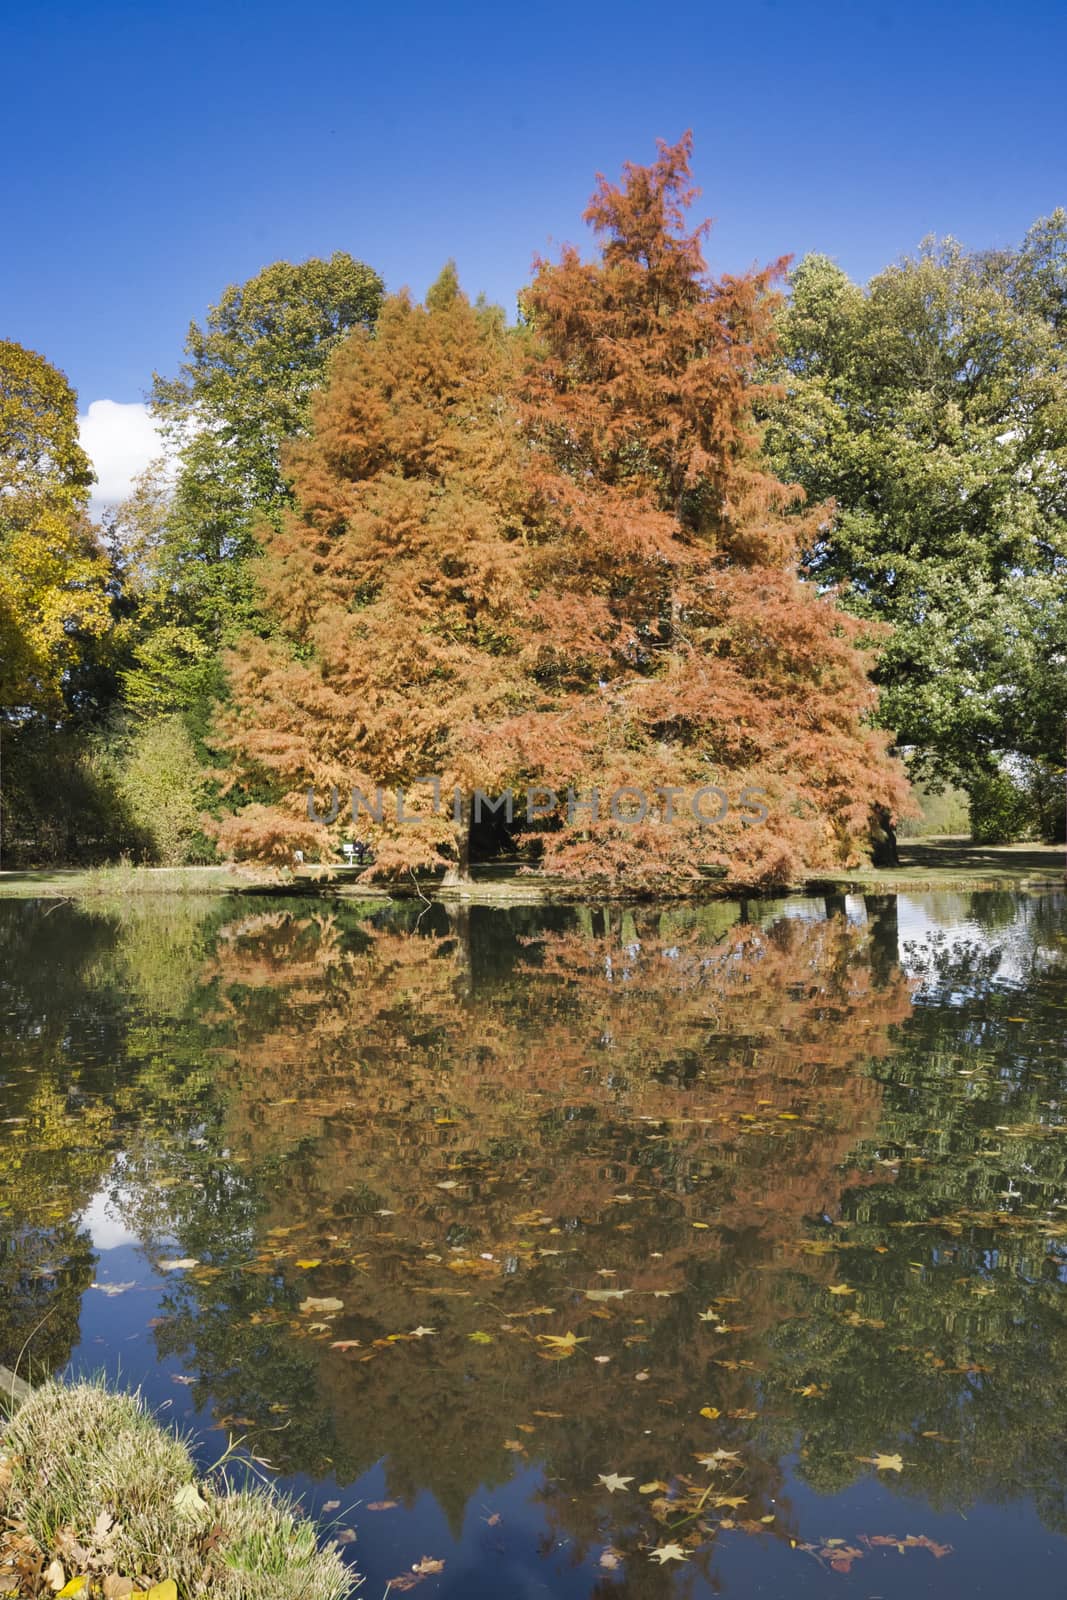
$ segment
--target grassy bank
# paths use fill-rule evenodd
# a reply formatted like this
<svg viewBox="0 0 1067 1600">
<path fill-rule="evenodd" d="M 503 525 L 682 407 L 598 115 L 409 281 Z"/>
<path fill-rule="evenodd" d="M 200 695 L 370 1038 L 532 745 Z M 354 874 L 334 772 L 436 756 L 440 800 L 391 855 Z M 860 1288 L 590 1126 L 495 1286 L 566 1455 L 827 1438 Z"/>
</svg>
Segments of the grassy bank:
<svg viewBox="0 0 1067 1600">
<path fill-rule="evenodd" d="M 95 1383 L 69 1385 L 47 1383 L 20 1401 L 0 1433 L 0 1593 L 23 1597 L 80 1595 L 82 1600 L 130 1600 L 137 1595 L 169 1600 L 348 1600 L 358 1585 L 334 1549 L 320 1549 L 314 1526 L 267 1487 L 235 1488 L 220 1470 L 199 1478 L 186 1443 L 159 1425 L 138 1396 L 116 1394 Z"/>
<path fill-rule="evenodd" d="M 952 838 L 903 841 L 900 846 L 900 867 L 892 869 L 863 868 L 807 887 L 826 887 L 859 892 L 913 892 L 925 889 L 1048 888 L 1066 884 L 1065 846 L 1028 843 L 992 846 L 975 845 L 965 838 Z"/>
<path fill-rule="evenodd" d="M 122 862 L 112 865 L 89 868 L 54 868 L 6 870 L 0 873 L 0 897 L 113 898 L 124 895 L 181 894 L 224 894 L 266 889 L 277 881 L 277 874 L 252 867 L 232 865 L 177 867 L 144 867 Z"/>
<path fill-rule="evenodd" d="M 426 876 L 392 889 L 359 881 L 359 870 L 338 865 L 326 880 L 312 867 L 288 876 L 242 864 L 162 869 L 121 864 L 91 869 L 30 869 L 0 872 L 0 897 L 112 899 L 133 895 L 299 893 L 350 896 L 369 901 L 423 895 L 444 900 L 503 905 L 593 901 L 601 897 L 580 883 L 520 874 L 514 866 L 491 863 L 475 866 L 471 883 L 446 887 Z M 787 892 L 903 892 L 927 889 L 1040 888 L 1065 883 L 1065 847 L 1027 843 L 997 846 L 974 845 L 962 838 L 907 840 L 900 845 L 900 866 L 894 869 L 862 868 L 794 883 Z M 738 889 L 708 883 L 702 894 L 738 898 Z"/>
</svg>

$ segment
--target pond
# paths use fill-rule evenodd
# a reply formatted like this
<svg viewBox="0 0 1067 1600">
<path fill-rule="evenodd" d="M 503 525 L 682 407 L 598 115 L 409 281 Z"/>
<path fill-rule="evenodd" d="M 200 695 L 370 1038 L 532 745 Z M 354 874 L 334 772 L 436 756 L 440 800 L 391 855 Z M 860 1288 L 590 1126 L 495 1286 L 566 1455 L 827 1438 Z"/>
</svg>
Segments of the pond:
<svg viewBox="0 0 1067 1600">
<path fill-rule="evenodd" d="M 465 908 L 268 899 L 131 900 L 122 905 L 0 901 L 0 1361 L 29 1375 L 105 1372 L 196 1433 L 205 1466 L 235 1437 L 341 1541 L 371 1600 L 416 1587 L 421 1597 L 866 1597 L 1063 1596 L 1067 1506 L 1067 896 L 997 892 L 634 908 Z"/>
</svg>

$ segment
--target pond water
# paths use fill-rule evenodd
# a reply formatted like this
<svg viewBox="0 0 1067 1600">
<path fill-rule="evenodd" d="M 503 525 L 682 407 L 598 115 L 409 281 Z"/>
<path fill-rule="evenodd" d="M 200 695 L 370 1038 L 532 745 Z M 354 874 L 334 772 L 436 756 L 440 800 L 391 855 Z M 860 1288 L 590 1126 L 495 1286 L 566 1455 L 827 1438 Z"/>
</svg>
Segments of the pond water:
<svg viewBox="0 0 1067 1600">
<path fill-rule="evenodd" d="M 1057 892 L 724 903 L 698 908 L 461 910 L 285 900 L 139 900 L 116 906 L 0 901 L 0 1361 L 30 1374 L 106 1372 L 197 1432 L 205 1465 L 240 1437 L 332 1532 L 365 1580 L 363 1600 L 417 1587 L 421 1597 L 866 1597 L 1063 1596 L 1067 1517 L 1067 898 Z"/>
</svg>

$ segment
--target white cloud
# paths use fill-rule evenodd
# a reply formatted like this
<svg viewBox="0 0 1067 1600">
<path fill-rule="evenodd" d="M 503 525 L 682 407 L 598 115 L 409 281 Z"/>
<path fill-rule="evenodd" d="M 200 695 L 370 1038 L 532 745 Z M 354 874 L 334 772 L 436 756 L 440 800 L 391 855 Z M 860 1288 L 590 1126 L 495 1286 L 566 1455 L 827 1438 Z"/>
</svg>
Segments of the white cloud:
<svg viewBox="0 0 1067 1600">
<path fill-rule="evenodd" d="M 80 440 L 95 469 L 98 481 L 94 488 L 90 504 L 91 513 L 97 517 L 106 509 L 119 503 L 128 493 L 134 478 L 163 451 L 161 439 L 145 403 L 117 403 L 108 398 L 90 402 L 87 413 L 79 417 Z"/>
</svg>

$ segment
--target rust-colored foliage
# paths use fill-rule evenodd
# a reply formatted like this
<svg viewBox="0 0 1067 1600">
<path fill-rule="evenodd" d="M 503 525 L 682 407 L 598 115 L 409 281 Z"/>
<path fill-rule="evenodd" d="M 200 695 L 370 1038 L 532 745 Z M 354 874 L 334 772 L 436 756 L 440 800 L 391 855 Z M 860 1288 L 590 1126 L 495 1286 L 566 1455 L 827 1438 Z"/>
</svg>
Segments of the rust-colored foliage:
<svg viewBox="0 0 1067 1600">
<path fill-rule="evenodd" d="M 472 956 L 477 937 L 462 907 L 419 936 L 365 922 L 356 940 L 340 918 L 271 912 L 225 928 L 208 971 L 233 1045 L 215 1059 L 214 1082 L 225 1105 L 223 1139 L 244 1171 L 272 1171 L 270 1205 L 258 1222 L 272 1273 L 284 1274 L 295 1295 L 334 1294 L 346 1308 L 334 1327 L 313 1337 L 316 1401 L 333 1420 L 348 1474 L 386 1456 L 390 1497 L 409 1498 L 428 1486 L 458 1523 L 474 1487 L 506 1477 L 512 1432 L 568 1486 L 558 1501 L 546 1490 L 549 1518 L 571 1537 L 594 1538 L 603 1500 L 592 1488 L 606 1460 L 641 1484 L 663 1466 L 660 1418 L 671 1415 L 669 1458 L 688 1469 L 701 1450 L 746 1434 L 728 1412 L 752 1407 L 768 1341 L 784 1318 L 801 1314 L 808 1280 L 832 1282 L 834 1259 L 802 1256 L 787 1279 L 771 1271 L 815 1216 L 840 1216 L 842 1194 L 863 1180 L 849 1159 L 859 1138 L 877 1131 L 882 1091 L 857 1066 L 886 1052 L 890 1030 L 910 1014 L 910 986 L 895 964 L 878 974 L 874 926 L 786 917 L 764 928 L 697 911 L 573 914 L 566 928 L 532 937 L 514 968 L 492 975 Z M 782 1471 L 773 1453 L 747 1452 L 745 1488 L 754 1515 L 781 1493 Z M 697 1284 L 735 1331 L 721 1338 L 681 1307 Z M 231 1356 L 214 1401 L 245 1412 L 247 1373 Z M 426 1324 L 436 1333 L 398 1366 L 387 1338 Z M 583 1344 L 562 1378 L 554 1362 L 572 1330 Z M 696 1390 L 724 1416 L 714 1433 L 690 1399 Z M 207 1279 L 205 1304 L 218 1301 L 221 1280 Z M 287 1451 L 285 1433 L 270 1435 L 270 1449 Z M 287 1470 L 307 1470 L 308 1462 L 284 1457 Z M 647 1394 L 632 1375 L 650 1368 Z M 715 1358 L 742 1358 L 734 1371 Z"/>
<path fill-rule="evenodd" d="M 865 716 L 873 701 L 857 624 L 798 575 L 797 553 L 826 509 L 797 513 L 800 495 L 764 470 L 753 409 L 762 394 L 756 372 L 772 346 L 773 285 L 781 267 L 711 281 L 702 255 L 705 224 L 687 232 L 689 136 L 646 168 L 627 166 L 621 188 L 601 180 L 586 215 L 602 245 L 592 263 L 568 247 L 557 264 L 541 261 L 523 301 L 527 330 L 510 337 L 493 315 L 471 308 L 447 272 L 421 308 L 399 298 L 385 307 L 376 337 L 358 333 L 340 353 L 295 466 L 300 511 L 271 542 L 265 585 L 278 634 L 246 644 L 233 664 L 233 709 L 222 728 L 241 784 L 270 786 L 275 803 L 249 806 L 222 827 L 222 842 L 236 853 L 284 859 L 293 847 L 321 848 L 323 831 L 305 817 L 306 785 L 394 789 L 433 773 L 444 781 L 444 812 L 402 829 L 387 817 L 376 831 L 380 874 L 464 859 L 467 818 L 453 824 L 450 790 L 550 787 L 565 803 L 542 835 L 544 868 L 614 891 L 684 892 L 714 863 L 736 884 L 786 882 L 808 871 L 855 863 L 865 851 L 871 807 L 902 810 L 907 786 Z M 731 807 L 714 827 L 696 821 L 688 796 L 717 783 Z M 650 805 L 640 823 L 610 815 L 609 796 L 623 786 L 642 791 Z M 565 816 L 567 790 L 600 792 L 600 815 Z M 741 804 L 746 786 L 764 791 L 767 820 Z M 710 795 L 704 815 L 723 809 Z"/>
</svg>

